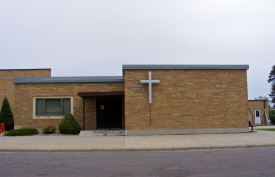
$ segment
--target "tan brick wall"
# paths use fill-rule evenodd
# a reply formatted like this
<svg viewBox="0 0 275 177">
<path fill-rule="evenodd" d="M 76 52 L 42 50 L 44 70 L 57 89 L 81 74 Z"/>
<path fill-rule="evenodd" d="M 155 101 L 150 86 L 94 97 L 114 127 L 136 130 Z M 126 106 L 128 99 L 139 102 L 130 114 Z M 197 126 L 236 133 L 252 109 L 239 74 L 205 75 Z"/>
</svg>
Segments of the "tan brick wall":
<svg viewBox="0 0 275 177">
<path fill-rule="evenodd" d="M 261 111 L 261 117 L 263 121 L 264 115 L 264 103 L 265 105 L 265 109 L 268 109 L 268 101 L 266 100 L 267 101 L 261 100 L 248 100 L 248 107 L 250 111 L 251 112 L 248 112 L 249 115 L 251 120 L 250 121 L 252 120 L 252 123 L 255 124 L 255 111 L 256 109 L 260 109 Z M 269 111 L 266 111 L 266 113 L 268 116 L 269 118 Z M 251 115 L 252 113 L 252 117 Z"/>
<path fill-rule="evenodd" d="M 125 98 L 123 107 L 125 107 L 125 121 L 123 120 L 123 127 L 128 130 L 157 129 L 188 129 L 211 128 L 221 128 L 248 127 L 248 116 L 247 85 L 246 70 L 152 70 L 152 78 L 160 80 L 160 84 L 153 84 L 153 102 L 151 106 L 151 125 L 148 98 L 148 84 L 140 84 L 140 80 L 148 79 L 148 70 L 124 70 L 125 83 L 65 83 L 39 84 L 16 84 L 15 91 L 15 109 L 14 114 L 15 122 L 15 126 L 30 127 L 41 129 L 48 125 L 53 125 L 57 127 L 61 119 L 33 119 L 33 97 L 68 96 L 73 97 L 74 115 L 79 124 L 83 126 L 83 99 L 77 95 L 78 92 L 99 91 L 121 91 L 125 90 Z M 85 98 L 85 129 L 96 129 L 96 98 Z M 145 90 L 135 90 L 129 85 L 142 85 Z"/>
<path fill-rule="evenodd" d="M 84 98 L 85 102 L 84 105 L 85 103 L 85 129 L 88 130 L 95 130 L 97 128 L 96 123 L 96 98 Z"/>
<path fill-rule="evenodd" d="M 150 115 L 148 99 L 148 84 L 141 84 L 140 80 L 148 80 L 148 70 L 124 70 L 125 85 L 125 130 L 131 130 L 154 129 L 189 129 L 212 128 L 219 128 L 248 127 L 248 116 L 247 79 L 246 70 L 152 70 L 152 80 L 160 80 L 160 84 L 153 84 L 153 98 L 151 108 L 151 125 L 150 122 Z M 142 85 L 145 90 L 134 90 L 130 85 Z"/>
<path fill-rule="evenodd" d="M 43 84 L 39 83 L 37 84 L 16 84 L 15 93 L 15 104 L 16 104 L 14 116 L 15 126 L 30 127 L 41 129 L 48 125 L 53 125 L 57 127 L 61 120 L 62 119 L 33 119 L 33 97 L 47 97 L 56 96 L 54 97 L 71 96 L 73 99 L 73 114 L 76 119 L 82 128 L 83 124 L 83 102 L 82 98 L 78 96 L 78 92 L 101 91 L 123 91 L 124 87 L 124 83 L 51 83 Z M 92 123 L 95 121 L 95 99 L 86 98 L 85 101 L 86 105 L 85 106 L 86 121 L 85 122 L 86 129 L 90 128 L 94 129 L 96 125 Z"/>
<path fill-rule="evenodd" d="M 51 70 L 49 69 L 44 69 L 39 70 L 35 69 L 21 70 L 20 69 L 18 70 L 14 69 L 16 70 L 0 70 L 0 109 L 1 109 L 3 98 L 6 96 L 8 98 L 11 108 L 11 109 L 14 114 L 15 108 L 14 102 L 15 84 L 12 82 L 12 78 L 15 77 L 50 77 L 51 75 Z"/>
</svg>

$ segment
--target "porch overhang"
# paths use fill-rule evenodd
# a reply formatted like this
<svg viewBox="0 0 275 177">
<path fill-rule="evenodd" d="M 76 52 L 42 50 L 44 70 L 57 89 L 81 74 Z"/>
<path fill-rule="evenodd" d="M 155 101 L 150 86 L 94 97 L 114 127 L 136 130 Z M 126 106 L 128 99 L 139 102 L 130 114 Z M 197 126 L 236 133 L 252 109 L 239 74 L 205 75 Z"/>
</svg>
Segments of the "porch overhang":
<svg viewBox="0 0 275 177">
<path fill-rule="evenodd" d="M 98 97 L 115 96 L 124 96 L 124 91 L 95 91 L 91 92 L 78 92 L 78 96 L 83 98 L 83 130 L 85 130 L 85 101 L 84 103 L 85 98 L 94 97 Z"/>
<path fill-rule="evenodd" d="M 124 96 L 124 91 L 103 91 L 99 92 L 78 92 L 78 96 L 83 97 L 81 98 L 86 97 L 91 97 L 106 96 Z"/>
</svg>

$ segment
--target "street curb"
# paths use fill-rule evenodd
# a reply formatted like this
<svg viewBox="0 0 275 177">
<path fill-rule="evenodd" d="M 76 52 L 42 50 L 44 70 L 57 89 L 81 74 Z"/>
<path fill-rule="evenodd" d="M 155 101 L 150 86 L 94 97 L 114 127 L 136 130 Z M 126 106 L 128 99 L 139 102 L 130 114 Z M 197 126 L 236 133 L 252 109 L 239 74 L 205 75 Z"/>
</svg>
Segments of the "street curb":
<svg viewBox="0 0 275 177">
<path fill-rule="evenodd" d="M 192 147 L 185 147 L 165 148 L 133 148 L 113 149 L 65 149 L 0 149 L 0 152 L 92 152 L 96 153 L 107 152 L 167 152 L 186 151 L 190 151 L 217 150 L 221 150 L 240 149 L 244 149 L 263 148 L 274 148 L 275 144 L 266 144 L 264 145 L 251 145 L 223 146 L 212 146 Z"/>
</svg>

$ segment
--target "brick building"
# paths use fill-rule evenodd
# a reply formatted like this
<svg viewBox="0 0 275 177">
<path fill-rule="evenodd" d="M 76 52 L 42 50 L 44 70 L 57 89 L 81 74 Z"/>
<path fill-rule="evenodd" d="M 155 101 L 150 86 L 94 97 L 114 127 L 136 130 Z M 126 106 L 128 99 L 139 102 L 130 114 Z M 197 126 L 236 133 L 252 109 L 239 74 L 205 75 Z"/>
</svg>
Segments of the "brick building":
<svg viewBox="0 0 275 177">
<path fill-rule="evenodd" d="M 266 109 L 269 109 L 268 104 L 268 100 L 248 100 L 248 108 L 249 122 L 250 120 L 253 125 L 269 125 L 268 121 L 267 121 L 269 118 L 269 110 Z"/>
<path fill-rule="evenodd" d="M 65 77 L 50 77 L 50 69 L 38 70 L 23 70 L 19 75 L 12 74 L 15 70 L 9 71 L 8 76 L 3 76 L 1 73 L 7 71 L 0 71 L 0 80 L 5 81 L 8 86 L 3 86 L 13 88 L 10 93 L 8 88 L 0 92 L 1 99 L 5 94 L 11 100 L 15 123 L 15 128 L 30 127 L 41 129 L 48 125 L 53 125 L 57 127 L 64 115 L 71 112 L 84 130 L 109 129 L 124 129 L 126 135 L 172 134 L 215 133 L 244 132 L 248 132 L 248 120 L 247 73 L 248 65 L 123 65 L 122 72 L 123 76 Z M 33 73 L 27 76 L 27 72 Z"/>
</svg>

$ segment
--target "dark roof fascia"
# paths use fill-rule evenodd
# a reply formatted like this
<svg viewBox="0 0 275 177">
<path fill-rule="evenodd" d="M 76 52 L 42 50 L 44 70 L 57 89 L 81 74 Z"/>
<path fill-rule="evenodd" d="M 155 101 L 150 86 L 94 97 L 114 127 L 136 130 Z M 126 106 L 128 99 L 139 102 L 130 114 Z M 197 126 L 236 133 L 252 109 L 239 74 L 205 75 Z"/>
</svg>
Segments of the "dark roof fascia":
<svg viewBox="0 0 275 177">
<path fill-rule="evenodd" d="M 247 70 L 249 69 L 249 65 L 123 65 L 122 70 L 149 70 L 147 69 L 156 70 L 166 70 L 170 69 L 177 70 L 199 70 L 203 69 L 212 70 L 212 69 L 217 70 L 223 69 L 243 70 Z"/>
<path fill-rule="evenodd" d="M 51 70 L 51 68 L 35 68 L 33 69 L 0 69 L 0 71 L 19 71 L 24 70 L 22 71 L 31 70 Z"/>
<path fill-rule="evenodd" d="M 106 96 L 124 96 L 124 91 L 107 91 L 103 92 L 78 92 L 78 96 L 83 97 L 91 97 Z"/>
<path fill-rule="evenodd" d="M 13 83 L 17 84 L 20 83 L 94 83 L 119 82 L 124 82 L 124 77 L 122 76 L 94 76 L 92 77 L 14 77 L 13 79 Z"/>
<path fill-rule="evenodd" d="M 268 100 L 247 100 L 250 101 L 270 101 Z"/>
</svg>

